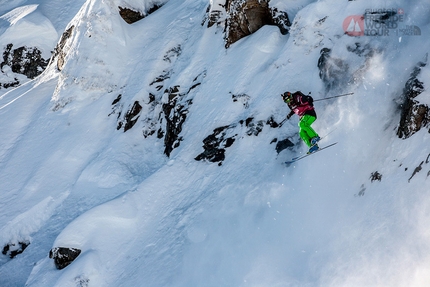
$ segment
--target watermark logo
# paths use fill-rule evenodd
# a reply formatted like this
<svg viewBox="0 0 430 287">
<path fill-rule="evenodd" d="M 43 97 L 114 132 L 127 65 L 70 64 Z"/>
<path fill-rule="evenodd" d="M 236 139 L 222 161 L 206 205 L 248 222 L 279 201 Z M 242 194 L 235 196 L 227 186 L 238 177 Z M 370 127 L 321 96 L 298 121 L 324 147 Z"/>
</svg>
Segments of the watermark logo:
<svg viewBox="0 0 430 287">
<path fill-rule="evenodd" d="M 364 19 L 364 15 L 351 15 L 346 18 L 343 22 L 343 28 L 345 32 L 346 33 L 351 36 L 363 36 L 365 31 Z"/>
<path fill-rule="evenodd" d="M 418 26 L 412 25 L 400 26 L 404 21 L 404 17 L 405 11 L 401 8 L 396 8 L 394 9 L 366 9 L 364 15 L 351 15 L 345 18 L 342 25 L 345 33 L 350 36 L 389 36 L 393 35 L 398 36 L 414 36 L 421 35 L 421 31 Z"/>
</svg>

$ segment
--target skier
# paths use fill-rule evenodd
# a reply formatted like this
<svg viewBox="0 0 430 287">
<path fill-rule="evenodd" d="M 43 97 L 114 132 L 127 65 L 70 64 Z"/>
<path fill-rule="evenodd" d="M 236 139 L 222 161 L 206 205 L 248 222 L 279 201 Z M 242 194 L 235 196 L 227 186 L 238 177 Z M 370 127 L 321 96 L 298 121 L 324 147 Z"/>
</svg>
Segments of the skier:
<svg viewBox="0 0 430 287">
<path fill-rule="evenodd" d="M 311 124 L 316 120 L 317 116 L 313 104 L 313 97 L 304 95 L 301 91 L 296 91 L 295 93 L 287 92 L 281 94 L 284 101 L 292 111 L 287 115 L 287 119 L 290 119 L 293 114 L 297 114 L 300 118 L 298 125 L 300 129 L 299 134 L 301 138 L 309 148 L 308 154 L 313 153 L 319 149 L 317 142 L 321 139 L 311 126 Z"/>
</svg>

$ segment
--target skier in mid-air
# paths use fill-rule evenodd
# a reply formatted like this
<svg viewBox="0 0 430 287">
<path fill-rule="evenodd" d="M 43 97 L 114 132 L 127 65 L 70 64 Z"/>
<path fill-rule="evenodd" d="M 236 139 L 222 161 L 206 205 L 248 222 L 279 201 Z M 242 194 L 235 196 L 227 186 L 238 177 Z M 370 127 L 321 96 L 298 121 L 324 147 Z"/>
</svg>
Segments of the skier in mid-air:
<svg viewBox="0 0 430 287">
<path fill-rule="evenodd" d="M 302 92 L 298 91 L 292 94 L 291 92 L 286 92 L 281 95 L 284 101 L 292 111 L 287 115 L 287 119 L 290 119 L 293 114 L 297 114 L 300 118 L 298 126 L 300 127 L 299 134 L 301 138 L 309 148 L 308 154 L 315 152 L 319 149 L 317 142 L 321 139 L 319 136 L 311 126 L 311 124 L 315 121 L 317 117 L 313 104 L 313 97 L 304 95 Z"/>
</svg>

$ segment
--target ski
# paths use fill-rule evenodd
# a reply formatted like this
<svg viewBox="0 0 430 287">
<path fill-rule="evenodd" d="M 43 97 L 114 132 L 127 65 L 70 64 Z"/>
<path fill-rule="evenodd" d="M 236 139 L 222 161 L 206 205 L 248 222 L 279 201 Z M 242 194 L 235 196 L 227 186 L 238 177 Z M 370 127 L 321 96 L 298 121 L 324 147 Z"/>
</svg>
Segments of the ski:
<svg viewBox="0 0 430 287">
<path fill-rule="evenodd" d="M 306 157 L 314 154 L 325 149 L 335 145 L 338 143 L 336 142 L 331 144 L 318 149 L 318 150 L 312 153 L 303 155 L 298 157 L 296 157 L 290 160 L 291 161 L 286 161 L 285 164 L 287 164 L 287 165 L 298 161 Z"/>
</svg>

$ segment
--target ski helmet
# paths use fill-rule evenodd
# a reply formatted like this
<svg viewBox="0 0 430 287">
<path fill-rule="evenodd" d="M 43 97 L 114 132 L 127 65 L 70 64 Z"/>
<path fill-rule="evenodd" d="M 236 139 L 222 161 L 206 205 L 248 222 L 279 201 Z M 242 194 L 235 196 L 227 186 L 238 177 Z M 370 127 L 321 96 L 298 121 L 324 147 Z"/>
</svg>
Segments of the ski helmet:
<svg viewBox="0 0 430 287">
<path fill-rule="evenodd" d="M 286 92 L 281 95 L 285 103 L 290 103 L 292 100 L 292 96 L 291 92 L 287 92 L 289 91 Z"/>
</svg>

